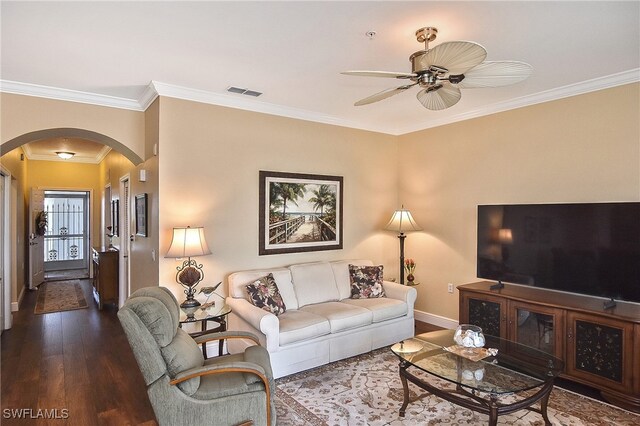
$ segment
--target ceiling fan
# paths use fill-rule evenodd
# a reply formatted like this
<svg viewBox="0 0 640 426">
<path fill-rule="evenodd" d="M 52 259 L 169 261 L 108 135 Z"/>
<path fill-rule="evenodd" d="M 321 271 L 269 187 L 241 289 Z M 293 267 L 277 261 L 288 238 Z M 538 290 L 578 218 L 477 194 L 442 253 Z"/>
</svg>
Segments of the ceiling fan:
<svg viewBox="0 0 640 426">
<path fill-rule="evenodd" d="M 431 110 L 443 110 L 456 104 L 461 98 L 461 88 L 477 88 L 498 87 L 518 83 L 529 77 L 534 69 L 527 63 L 516 61 L 491 61 L 483 62 L 487 55 L 485 48 L 478 43 L 465 41 L 444 42 L 430 49 L 428 43 L 436 39 L 438 29 L 433 27 L 424 27 L 416 31 L 417 42 L 425 44 L 425 48 L 412 54 L 409 59 L 412 64 L 412 73 L 377 71 L 346 71 L 341 74 L 356 76 L 394 78 L 411 81 L 411 83 L 386 90 L 357 101 L 354 106 L 362 106 L 383 100 L 415 86 L 422 87 L 416 97 L 424 107 Z"/>
</svg>

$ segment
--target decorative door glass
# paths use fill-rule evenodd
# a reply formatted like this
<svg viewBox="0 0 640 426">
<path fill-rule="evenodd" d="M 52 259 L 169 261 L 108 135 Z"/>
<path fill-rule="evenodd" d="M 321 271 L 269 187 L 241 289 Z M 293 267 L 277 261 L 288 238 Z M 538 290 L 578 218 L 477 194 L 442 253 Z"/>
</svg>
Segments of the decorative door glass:
<svg viewBox="0 0 640 426">
<path fill-rule="evenodd" d="M 44 204 L 44 209 L 47 215 L 47 228 L 44 238 L 45 248 L 44 252 L 45 270 L 49 271 L 67 269 L 84 268 L 88 266 L 87 252 L 88 240 L 88 192 L 60 191 L 45 191 Z"/>
<path fill-rule="evenodd" d="M 554 356 L 556 350 L 555 345 L 555 333 L 556 327 L 555 320 L 553 315 L 537 312 L 522 308 L 516 309 L 516 330 L 515 337 L 517 342 L 521 344 L 539 349 Z"/>
</svg>

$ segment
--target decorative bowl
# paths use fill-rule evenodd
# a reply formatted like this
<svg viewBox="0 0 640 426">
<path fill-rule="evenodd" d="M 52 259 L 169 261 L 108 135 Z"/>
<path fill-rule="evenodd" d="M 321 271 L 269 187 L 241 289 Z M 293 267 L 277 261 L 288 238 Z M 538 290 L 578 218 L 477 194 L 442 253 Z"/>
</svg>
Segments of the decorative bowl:
<svg viewBox="0 0 640 426">
<path fill-rule="evenodd" d="M 485 344 L 485 338 L 480 327 L 474 325 L 466 324 L 460 324 L 457 328 L 454 334 L 454 339 L 455 343 L 466 348 L 482 348 Z"/>
</svg>

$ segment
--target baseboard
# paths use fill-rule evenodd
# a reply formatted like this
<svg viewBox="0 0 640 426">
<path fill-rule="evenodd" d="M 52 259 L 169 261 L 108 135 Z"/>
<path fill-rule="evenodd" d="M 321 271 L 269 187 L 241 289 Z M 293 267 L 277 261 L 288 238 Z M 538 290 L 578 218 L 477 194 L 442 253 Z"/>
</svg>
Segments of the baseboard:
<svg viewBox="0 0 640 426">
<path fill-rule="evenodd" d="M 448 329 L 455 329 L 458 325 L 458 321 L 445 317 L 434 314 L 429 313 L 414 309 L 414 315 L 415 319 L 420 321 Z"/>
<path fill-rule="evenodd" d="M 22 290 L 18 297 L 18 298 L 17 302 L 12 302 L 11 305 L 11 312 L 17 312 L 19 309 L 19 307 L 21 304 L 25 294 L 25 287 L 22 287 Z"/>
</svg>

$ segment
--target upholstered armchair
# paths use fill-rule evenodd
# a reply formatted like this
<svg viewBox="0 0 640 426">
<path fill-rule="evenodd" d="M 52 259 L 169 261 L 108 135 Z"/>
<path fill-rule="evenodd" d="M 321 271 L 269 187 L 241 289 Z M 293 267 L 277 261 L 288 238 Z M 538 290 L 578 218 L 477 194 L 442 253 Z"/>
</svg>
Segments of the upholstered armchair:
<svg viewBox="0 0 640 426">
<path fill-rule="evenodd" d="M 214 340 L 240 338 L 258 342 L 256 337 L 246 332 L 209 333 L 194 339 L 179 327 L 179 307 L 175 298 L 168 289 L 161 287 L 147 287 L 134 292 L 120 310 L 118 315 L 145 381 L 149 398 L 160 425 L 243 425 L 248 424 L 272 426 L 276 424 L 275 407 L 272 398 L 275 389 L 268 351 L 259 345 L 247 347 L 244 353 L 215 357 L 205 360 L 198 345 Z"/>
</svg>

